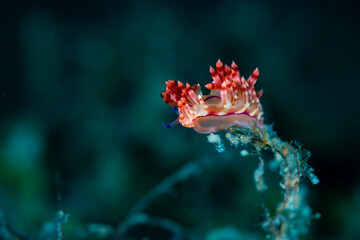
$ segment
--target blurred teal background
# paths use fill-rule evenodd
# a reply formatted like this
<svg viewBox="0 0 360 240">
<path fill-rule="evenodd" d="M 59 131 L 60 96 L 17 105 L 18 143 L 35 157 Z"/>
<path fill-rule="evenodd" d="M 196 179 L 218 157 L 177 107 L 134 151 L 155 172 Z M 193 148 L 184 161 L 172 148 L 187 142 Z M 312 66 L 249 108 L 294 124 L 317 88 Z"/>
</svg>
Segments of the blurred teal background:
<svg viewBox="0 0 360 240">
<path fill-rule="evenodd" d="M 255 191 L 252 174 L 258 163 L 256 159 L 242 159 L 229 145 L 225 154 L 218 154 L 212 145 L 206 143 L 206 136 L 180 126 L 165 130 L 160 122 L 171 122 L 177 117 L 158 95 L 165 89 L 164 81 L 171 79 L 203 85 L 211 81 L 208 71 L 209 64 L 214 66 L 218 58 L 229 65 L 233 59 L 238 64 L 241 74 L 248 77 L 257 66 L 260 71 L 260 78 L 255 89 L 265 89 L 262 99 L 266 123 L 272 123 L 279 136 L 285 140 L 298 140 L 313 153 L 310 162 L 320 179 L 320 185 L 309 186 L 309 201 L 314 211 L 322 213 L 322 218 L 313 222 L 307 239 L 360 239 L 360 173 L 358 160 L 360 103 L 359 43 L 360 3 L 355 1 L 168 1 L 2 1 L 1 6 L 1 51 L 2 55 L 0 87 L 0 208 L 9 224 L 26 233 L 33 234 L 61 208 L 70 215 L 69 222 L 64 226 L 69 232 L 88 223 L 102 223 L 115 226 L 125 218 L 132 206 L 154 186 L 166 177 L 187 163 L 201 159 L 209 162 L 209 169 L 200 176 L 178 185 L 173 194 L 162 196 L 151 204 L 147 210 L 150 214 L 168 218 L 201 235 L 214 229 L 229 225 L 253 233 L 263 234 L 258 224 L 262 219 L 258 196 Z"/>
</svg>

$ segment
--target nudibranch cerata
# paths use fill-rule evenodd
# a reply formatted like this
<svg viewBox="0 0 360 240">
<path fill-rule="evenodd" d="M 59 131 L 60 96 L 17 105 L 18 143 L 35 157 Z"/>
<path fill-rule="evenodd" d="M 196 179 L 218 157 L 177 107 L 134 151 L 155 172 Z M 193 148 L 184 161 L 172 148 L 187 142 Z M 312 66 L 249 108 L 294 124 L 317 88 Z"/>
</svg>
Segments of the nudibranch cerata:
<svg viewBox="0 0 360 240">
<path fill-rule="evenodd" d="M 219 60 L 216 63 L 216 70 L 210 66 L 210 72 L 213 82 L 205 85 L 205 87 L 211 90 L 209 95 L 203 95 L 199 84 L 190 86 L 188 83 L 184 84 L 180 81 L 170 80 L 166 81 L 166 90 L 160 94 L 164 101 L 178 110 L 179 115 L 178 119 L 169 125 L 165 125 L 165 127 L 171 127 L 179 122 L 184 126 L 191 128 L 200 133 L 213 133 L 234 126 L 249 128 L 255 125 L 261 128 L 264 126 L 263 119 L 263 111 L 259 100 L 262 95 L 262 90 L 256 92 L 254 86 L 259 76 L 259 71 L 257 67 L 248 79 L 241 77 L 238 67 L 234 61 L 231 66 L 225 65 Z"/>
</svg>

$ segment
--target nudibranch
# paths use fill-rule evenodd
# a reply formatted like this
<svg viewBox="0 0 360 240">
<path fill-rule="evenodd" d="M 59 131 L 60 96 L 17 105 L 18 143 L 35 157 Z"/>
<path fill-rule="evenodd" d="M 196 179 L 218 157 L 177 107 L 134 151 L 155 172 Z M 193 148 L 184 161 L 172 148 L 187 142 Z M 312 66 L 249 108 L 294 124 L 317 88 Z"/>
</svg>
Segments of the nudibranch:
<svg viewBox="0 0 360 240">
<path fill-rule="evenodd" d="M 259 71 L 257 67 L 248 79 L 241 77 L 238 67 L 234 61 L 231 66 L 225 65 L 219 60 L 216 63 L 216 69 L 210 66 L 210 72 L 213 82 L 204 86 L 211 91 L 209 95 L 203 95 L 199 84 L 190 86 L 188 83 L 184 84 L 180 81 L 170 80 L 166 81 L 166 90 L 160 94 L 165 102 L 177 109 L 179 115 L 177 121 L 165 127 L 170 127 L 179 122 L 184 126 L 191 128 L 200 133 L 213 133 L 234 126 L 249 128 L 255 125 L 260 128 L 264 127 L 263 118 L 263 111 L 259 100 L 262 95 L 262 90 L 256 92 L 254 86 L 259 76 Z"/>
</svg>

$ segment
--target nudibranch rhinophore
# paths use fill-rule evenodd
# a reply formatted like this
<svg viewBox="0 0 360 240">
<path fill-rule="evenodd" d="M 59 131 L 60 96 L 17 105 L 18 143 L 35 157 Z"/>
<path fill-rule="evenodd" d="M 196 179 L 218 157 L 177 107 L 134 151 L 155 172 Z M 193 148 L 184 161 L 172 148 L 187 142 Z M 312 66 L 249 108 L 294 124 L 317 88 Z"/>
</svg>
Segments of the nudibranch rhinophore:
<svg viewBox="0 0 360 240">
<path fill-rule="evenodd" d="M 191 128 L 200 133 L 213 133 L 234 126 L 249 128 L 255 125 L 260 128 L 264 127 L 263 118 L 263 111 L 259 100 L 262 95 L 262 90 L 256 92 L 254 86 L 259 76 L 259 71 L 257 67 L 248 79 L 241 77 L 238 67 L 234 61 L 231 66 L 225 65 L 219 60 L 216 63 L 216 70 L 211 67 L 209 69 L 213 82 L 205 85 L 205 87 L 211 90 L 209 95 L 203 95 L 199 84 L 190 86 L 188 83 L 184 84 L 180 81 L 170 80 L 166 81 L 166 90 L 160 94 L 164 101 L 171 106 L 178 108 L 179 117 L 175 122 L 164 127 L 170 127 L 179 122 L 184 126 Z"/>
</svg>

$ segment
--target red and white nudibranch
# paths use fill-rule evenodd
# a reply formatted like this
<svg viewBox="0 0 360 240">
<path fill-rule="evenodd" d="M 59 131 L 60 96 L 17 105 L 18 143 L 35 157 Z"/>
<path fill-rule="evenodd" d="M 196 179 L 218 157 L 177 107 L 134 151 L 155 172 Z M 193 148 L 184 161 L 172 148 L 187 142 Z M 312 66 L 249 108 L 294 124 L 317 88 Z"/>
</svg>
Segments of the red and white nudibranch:
<svg viewBox="0 0 360 240">
<path fill-rule="evenodd" d="M 247 128 L 251 128 L 255 123 L 257 127 L 264 127 L 263 118 L 263 111 L 259 100 L 262 95 L 262 90 L 256 92 L 254 86 L 259 76 L 259 71 L 257 67 L 248 79 L 241 77 L 238 67 L 234 61 L 231 66 L 225 65 L 219 60 L 216 63 L 216 70 L 210 66 L 210 72 L 213 82 L 205 85 L 205 87 L 211 90 L 209 95 L 202 95 L 199 84 L 190 86 L 188 83 L 184 84 L 179 81 L 171 80 L 166 81 L 166 90 L 160 94 L 164 101 L 171 106 L 178 108 L 179 117 L 174 123 L 180 122 L 183 126 L 191 128 L 200 133 L 212 133 L 226 129 L 232 126 L 237 126 Z"/>
</svg>

